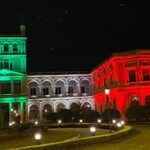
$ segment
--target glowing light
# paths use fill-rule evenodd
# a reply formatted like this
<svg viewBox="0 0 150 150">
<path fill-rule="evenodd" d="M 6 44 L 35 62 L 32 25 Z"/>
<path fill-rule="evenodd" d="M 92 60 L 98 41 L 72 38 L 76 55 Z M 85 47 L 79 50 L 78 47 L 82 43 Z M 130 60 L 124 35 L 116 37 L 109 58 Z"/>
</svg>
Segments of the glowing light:
<svg viewBox="0 0 150 150">
<path fill-rule="evenodd" d="M 46 109 L 43 111 L 47 113 L 49 111 Z"/>
<path fill-rule="evenodd" d="M 58 124 L 61 124 L 62 122 L 62 120 L 58 120 Z"/>
<path fill-rule="evenodd" d="M 123 126 L 125 123 L 125 121 L 121 120 L 120 124 L 121 123 Z"/>
<path fill-rule="evenodd" d="M 80 118 L 79 123 L 83 123 L 83 120 L 81 119 Z"/>
<path fill-rule="evenodd" d="M 41 140 L 42 136 L 41 137 L 41 133 L 35 133 L 35 137 L 34 135 L 35 140 Z"/>
<path fill-rule="evenodd" d="M 34 121 L 36 122 L 33 124 L 38 125 L 39 124 L 38 121 Z"/>
<path fill-rule="evenodd" d="M 116 122 L 115 118 L 114 120 L 113 118 L 112 123 L 115 124 Z"/>
<path fill-rule="evenodd" d="M 102 122 L 101 119 L 98 119 L 97 122 L 100 123 Z"/>
<path fill-rule="evenodd" d="M 109 89 L 105 89 L 105 94 L 108 95 L 110 91 Z"/>
<path fill-rule="evenodd" d="M 90 132 L 93 134 L 91 135 L 95 135 L 96 129 L 96 127 L 90 127 Z"/>
<path fill-rule="evenodd" d="M 122 127 L 122 124 L 119 122 L 116 124 L 118 128 Z"/>
</svg>

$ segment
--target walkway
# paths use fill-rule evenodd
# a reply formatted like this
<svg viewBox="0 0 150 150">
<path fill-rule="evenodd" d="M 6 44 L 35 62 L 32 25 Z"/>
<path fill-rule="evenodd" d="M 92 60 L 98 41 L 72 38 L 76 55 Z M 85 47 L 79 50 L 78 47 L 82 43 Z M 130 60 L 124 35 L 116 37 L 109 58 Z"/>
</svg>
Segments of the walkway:
<svg viewBox="0 0 150 150">
<path fill-rule="evenodd" d="M 132 135 L 115 140 L 108 142 L 99 144 L 95 144 L 82 147 L 80 147 L 72 149 L 70 150 L 146 150 L 150 149 L 150 124 L 148 125 L 134 125 L 134 127 L 136 130 Z"/>
</svg>

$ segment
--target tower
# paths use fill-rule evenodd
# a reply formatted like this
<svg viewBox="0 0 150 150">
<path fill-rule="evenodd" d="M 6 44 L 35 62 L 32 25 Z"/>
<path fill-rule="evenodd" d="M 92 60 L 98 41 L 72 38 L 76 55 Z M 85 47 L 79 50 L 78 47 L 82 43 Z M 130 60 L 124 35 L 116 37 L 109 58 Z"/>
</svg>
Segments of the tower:
<svg viewBox="0 0 150 150">
<path fill-rule="evenodd" d="M 1 119 L 0 120 L 1 125 L 4 126 L 8 125 L 8 122 L 16 121 L 20 120 L 25 121 L 26 111 L 25 111 L 28 99 L 26 95 L 26 77 L 27 79 L 26 70 L 26 43 L 27 37 L 25 37 L 25 27 L 26 26 L 22 25 L 20 26 L 21 34 L 19 35 L 4 35 L 0 36 L 0 115 L 2 115 Z"/>
</svg>

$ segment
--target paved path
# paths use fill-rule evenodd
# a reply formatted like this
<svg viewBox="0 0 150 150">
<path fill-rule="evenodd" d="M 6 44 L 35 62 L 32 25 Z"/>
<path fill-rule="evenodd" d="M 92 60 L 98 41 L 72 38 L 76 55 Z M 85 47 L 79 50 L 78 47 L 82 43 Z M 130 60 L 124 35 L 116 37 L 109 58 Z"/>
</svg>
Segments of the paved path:
<svg viewBox="0 0 150 150">
<path fill-rule="evenodd" d="M 115 140 L 104 143 L 90 145 L 82 147 L 80 147 L 72 149 L 70 150 L 150 150 L 150 125 L 135 125 L 133 126 L 136 130 L 132 135 L 128 136 Z"/>
</svg>

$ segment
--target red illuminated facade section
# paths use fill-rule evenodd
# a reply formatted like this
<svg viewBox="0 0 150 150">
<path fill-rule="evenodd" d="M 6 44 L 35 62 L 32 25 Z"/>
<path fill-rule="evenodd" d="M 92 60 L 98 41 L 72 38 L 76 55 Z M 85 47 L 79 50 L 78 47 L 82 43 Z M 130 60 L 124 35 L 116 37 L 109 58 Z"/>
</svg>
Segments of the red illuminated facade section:
<svg viewBox="0 0 150 150">
<path fill-rule="evenodd" d="M 114 53 L 110 58 L 93 70 L 91 74 L 93 79 L 92 83 L 93 91 L 93 97 L 96 105 L 96 109 L 100 112 L 102 112 L 106 107 L 106 98 L 105 89 L 108 88 L 110 89 L 110 92 L 108 96 L 112 108 L 116 108 L 123 114 L 124 114 L 127 108 L 131 105 L 135 103 L 137 103 L 141 105 L 150 105 L 150 50 L 137 50 L 133 51 L 120 53 Z"/>
</svg>

